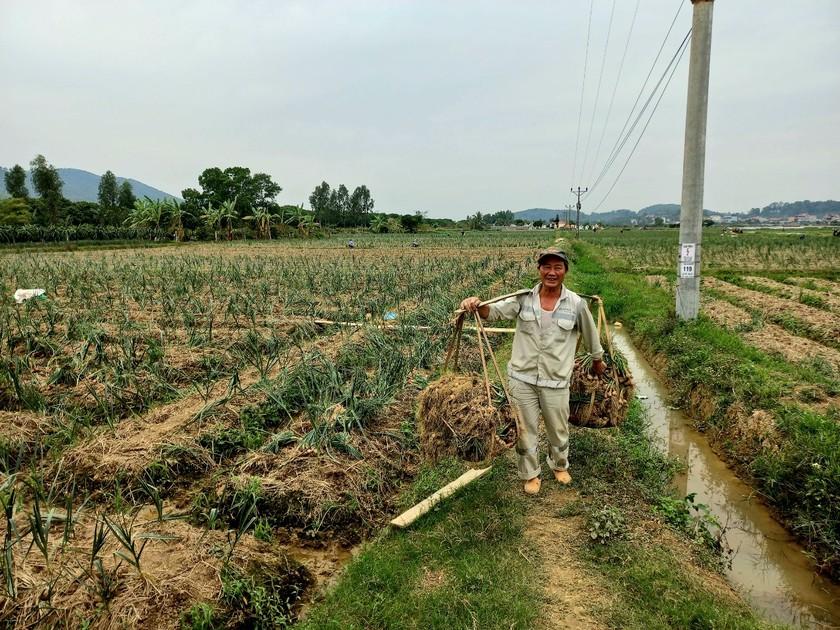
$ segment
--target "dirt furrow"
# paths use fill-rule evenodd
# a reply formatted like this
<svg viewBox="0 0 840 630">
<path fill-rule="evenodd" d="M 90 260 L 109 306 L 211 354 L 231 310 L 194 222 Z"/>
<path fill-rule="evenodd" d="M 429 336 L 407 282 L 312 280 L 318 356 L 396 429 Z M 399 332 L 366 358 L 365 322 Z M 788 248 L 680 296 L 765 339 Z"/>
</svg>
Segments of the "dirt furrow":
<svg viewBox="0 0 840 630">
<path fill-rule="evenodd" d="M 771 353 L 779 354 L 789 361 L 794 363 L 808 361 L 815 357 L 823 360 L 840 372 L 840 351 L 825 346 L 819 343 L 806 338 L 794 335 L 779 326 L 766 322 L 761 328 L 743 334 L 745 340 L 758 349 Z"/>
<path fill-rule="evenodd" d="M 798 302 L 803 302 L 802 298 L 809 299 L 817 303 L 823 303 L 833 312 L 840 313 L 840 297 L 825 293 L 791 285 L 775 281 L 764 277 L 756 276 L 747 276 L 743 279 L 751 284 L 766 288 L 771 291 Z"/>
<path fill-rule="evenodd" d="M 224 532 L 197 528 L 182 520 L 157 520 L 155 508 L 147 507 L 132 517 L 113 514 L 106 516 L 114 528 L 130 529 L 134 545 L 145 545 L 137 567 L 125 560 L 135 558 L 101 518 L 90 513 L 77 514 L 67 544 L 63 544 L 64 519 L 60 517 L 53 521 L 47 548 L 48 561 L 39 549 L 27 551 L 27 544 L 14 545 L 17 597 L 0 605 L 0 622 L 9 621 L 12 627 L 83 627 L 106 629 L 136 627 L 159 628 L 179 628 L 180 616 L 195 603 L 217 604 L 222 588 L 224 567 L 230 546 Z M 312 581 L 308 571 L 297 562 L 271 546 L 246 535 L 237 544 L 230 566 L 243 572 L 258 564 L 273 572 L 276 587 L 282 580 L 286 586 L 290 614 L 298 608 L 300 597 Z M 93 557 L 94 539 L 99 528 L 106 534 L 102 544 Z M 104 606 L 108 614 L 99 614 Z"/>
<path fill-rule="evenodd" d="M 713 277 L 707 277 L 703 279 L 704 286 L 711 288 L 723 294 L 734 298 L 746 306 L 771 316 L 786 318 L 792 317 L 806 325 L 816 332 L 824 339 L 840 340 L 840 318 L 833 314 L 794 301 L 781 298 L 761 292 L 743 288 L 727 282 L 719 280 Z"/>
<path fill-rule="evenodd" d="M 104 429 L 96 432 L 92 437 L 73 446 L 66 451 L 60 464 L 66 470 L 95 485 L 110 485 L 118 475 L 135 478 L 161 457 L 164 450 L 171 447 L 192 448 L 207 423 L 204 416 L 213 410 L 223 408 L 234 418 L 243 406 L 254 403 L 253 386 L 261 381 L 260 373 L 253 367 L 239 373 L 238 388 L 230 390 L 231 378 L 221 379 L 214 384 L 207 395 L 193 393 L 174 402 L 152 409 L 149 413 L 118 423 L 113 430 Z M 191 467 L 210 468 L 214 464 L 207 454 L 194 449 L 191 453 L 202 461 L 193 461 Z M 289 365 L 301 359 L 298 355 L 284 363 L 278 363 L 267 375 L 268 380 L 275 378 Z M 332 345 L 329 338 L 321 338 L 307 344 L 302 349 L 319 347 L 328 351 Z"/>
<path fill-rule="evenodd" d="M 824 290 L 836 296 L 840 296 L 840 282 L 817 278 L 809 278 L 792 277 L 785 280 L 787 280 L 798 286 L 805 286 L 812 285 Z"/>
<path fill-rule="evenodd" d="M 711 298 L 702 300 L 701 310 L 713 321 L 719 325 L 730 329 L 734 329 L 739 326 L 748 324 L 752 322 L 752 316 L 746 311 L 724 300 Z"/>
</svg>

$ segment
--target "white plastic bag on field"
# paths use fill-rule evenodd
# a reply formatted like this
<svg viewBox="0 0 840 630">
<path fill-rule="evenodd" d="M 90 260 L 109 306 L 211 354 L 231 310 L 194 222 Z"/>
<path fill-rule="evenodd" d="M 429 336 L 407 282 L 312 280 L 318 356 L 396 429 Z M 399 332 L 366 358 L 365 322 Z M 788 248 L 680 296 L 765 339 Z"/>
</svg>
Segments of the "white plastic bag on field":
<svg viewBox="0 0 840 630">
<path fill-rule="evenodd" d="M 13 296 L 17 304 L 23 303 L 23 302 L 33 298 L 37 298 L 43 296 L 45 300 L 45 290 L 39 288 L 37 289 L 17 289 Z"/>
</svg>

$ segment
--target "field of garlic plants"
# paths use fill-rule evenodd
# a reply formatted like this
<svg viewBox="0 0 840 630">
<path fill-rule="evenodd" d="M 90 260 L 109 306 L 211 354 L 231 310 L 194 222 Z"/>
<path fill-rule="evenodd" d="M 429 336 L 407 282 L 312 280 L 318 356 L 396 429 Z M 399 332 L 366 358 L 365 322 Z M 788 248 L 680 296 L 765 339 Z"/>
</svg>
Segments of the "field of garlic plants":
<svg viewBox="0 0 840 630">
<path fill-rule="evenodd" d="M 0 621 L 14 628 L 38 624 L 101 627 L 189 625 L 207 615 L 230 624 L 262 624 L 294 619 L 301 604 L 345 561 L 349 549 L 393 516 L 400 487 L 414 476 L 419 462 L 413 406 L 417 393 L 440 366 L 453 310 L 466 294 L 489 296 L 526 285 L 534 278 L 534 252 L 552 240 L 546 232 L 420 236 L 415 247 L 407 236 L 362 236 L 351 250 L 343 239 L 245 244 L 240 243 L 59 253 L 4 252 L 0 310 L 0 504 L 3 508 Z M 17 304 L 10 297 L 17 288 L 43 288 L 46 295 Z M 318 319 L 358 323 L 353 327 L 317 324 Z"/>
</svg>

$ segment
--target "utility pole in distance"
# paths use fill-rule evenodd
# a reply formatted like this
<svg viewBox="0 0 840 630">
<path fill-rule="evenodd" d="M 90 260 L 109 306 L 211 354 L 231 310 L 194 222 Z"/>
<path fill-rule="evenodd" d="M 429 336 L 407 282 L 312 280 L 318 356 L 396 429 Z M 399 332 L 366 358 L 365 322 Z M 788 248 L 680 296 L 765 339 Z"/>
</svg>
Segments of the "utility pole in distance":
<svg viewBox="0 0 840 630">
<path fill-rule="evenodd" d="M 713 6 L 713 0 L 691 0 L 693 7 L 693 16 L 685 132 L 683 178 L 680 220 L 680 244 L 676 298 L 676 313 L 681 320 L 696 320 L 699 311 L 700 299 L 700 277 L 706 129 L 707 117 Z"/>
<path fill-rule="evenodd" d="M 578 186 L 576 191 L 573 187 L 571 190 L 572 193 L 577 195 L 577 200 L 576 207 L 577 211 L 576 230 L 576 238 L 579 238 L 580 228 L 580 212 L 581 208 L 580 195 L 588 191 L 588 187 L 584 188 L 583 190 Z"/>
<path fill-rule="evenodd" d="M 570 229 L 571 211 L 573 207 L 572 204 L 567 204 L 566 207 L 566 229 Z"/>
</svg>

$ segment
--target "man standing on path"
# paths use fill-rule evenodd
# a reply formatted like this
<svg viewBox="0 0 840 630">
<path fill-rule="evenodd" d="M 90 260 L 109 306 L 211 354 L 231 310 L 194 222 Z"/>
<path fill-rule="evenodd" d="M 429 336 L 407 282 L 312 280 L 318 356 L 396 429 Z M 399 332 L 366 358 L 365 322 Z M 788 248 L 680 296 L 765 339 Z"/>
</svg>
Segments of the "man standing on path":
<svg viewBox="0 0 840 630">
<path fill-rule="evenodd" d="M 568 256 L 558 249 L 550 248 L 539 253 L 537 261 L 541 281 L 532 289 L 524 289 L 508 299 L 480 307 L 481 298 L 469 297 L 462 301 L 461 308 L 469 312 L 478 312 L 482 319 L 489 321 L 517 319 L 511 359 L 508 365 L 509 391 L 524 423 L 524 434 L 520 436 L 516 447 L 519 474 L 527 494 L 538 494 L 541 485 L 538 452 L 539 416 L 544 418 L 549 447 L 546 460 L 558 482 L 566 485 L 572 481 L 568 471 L 569 431 L 569 387 L 579 333 L 583 334 L 585 346 L 593 358 L 593 371 L 600 376 L 606 368 L 597 328 L 585 300 L 562 285 L 569 268 Z"/>
</svg>

